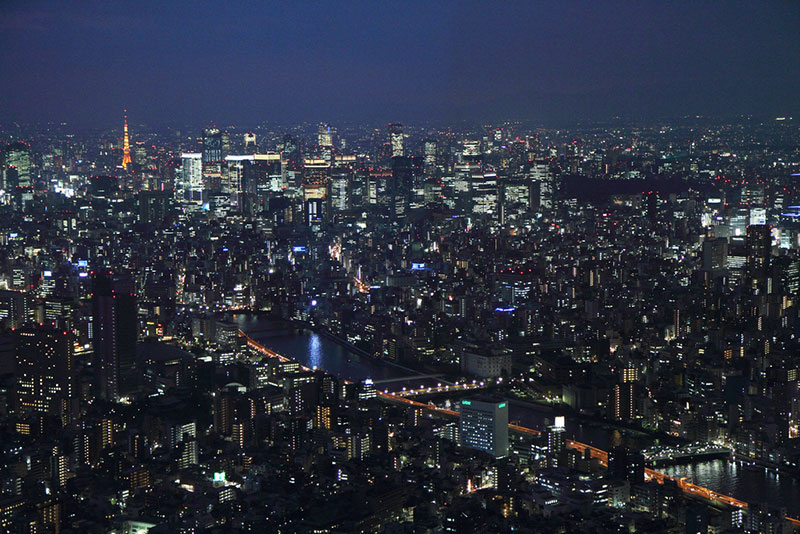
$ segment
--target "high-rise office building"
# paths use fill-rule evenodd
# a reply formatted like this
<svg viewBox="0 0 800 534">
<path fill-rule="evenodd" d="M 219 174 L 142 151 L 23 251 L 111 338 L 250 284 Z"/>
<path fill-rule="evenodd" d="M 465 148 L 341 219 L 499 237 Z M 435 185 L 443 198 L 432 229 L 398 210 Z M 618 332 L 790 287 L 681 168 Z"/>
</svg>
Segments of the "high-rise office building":
<svg viewBox="0 0 800 534">
<path fill-rule="evenodd" d="M 767 276 L 770 264 L 771 248 L 771 228 L 767 225 L 751 225 L 747 227 L 747 267 L 748 275 L 752 278 L 761 278 Z"/>
<path fill-rule="evenodd" d="M 10 189 L 16 187 L 27 187 L 31 185 L 31 171 L 30 148 L 26 143 L 20 142 L 15 142 L 7 145 L 3 153 L 3 182 L 1 185 L 6 189 Z"/>
<path fill-rule="evenodd" d="M 555 176 L 551 170 L 547 161 L 535 161 L 531 163 L 529 171 L 529 179 L 538 185 L 538 206 L 541 211 L 548 212 L 555 207 L 555 200 L 557 185 Z"/>
<path fill-rule="evenodd" d="M 564 416 L 558 416 L 553 425 L 548 426 L 545 433 L 546 443 L 548 453 L 557 455 L 566 449 L 566 432 Z"/>
<path fill-rule="evenodd" d="M 78 304 L 72 297 L 50 296 L 43 300 L 42 305 L 43 319 L 45 323 L 67 330 L 71 330 L 75 324 L 76 312 L 78 308 Z"/>
<path fill-rule="evenodd" d="M 400 156 L 394 156 L 391 161 L 391 180 L 387 187 L 391 213 L 394 215 L 402 217 L 407 213 L 410 208 L 410 200 L 414 185 L 415 170 L 412 158 Z"/>
<path fill-rule="evenodd" d="M 94 355 L 93 365 L 97 381 L 98 397 L 106 400 L 117 401 L 136 392 L 138 383 L 135 358 L 138 332 L 136 296 L 132 281 L 129 277 L 104 270 L 93 275 L 93 303 L 92 340 Z"/>
<path fill-rule="evenodd" d="M 297 139 L 289 134 L 285 134 L 283 137 L 283 147 L 281 153 L 281 159 L 285 170 L 288 171 L 298 172 L 302 170 L 303 166 L 303 158 L 301 148 Z"/>
<path fill-rule="evenodd" d="M 648 219 L 652 222 L 656 222 L 658 218 L 660 201 L 659 197 L 659 193 L 656 191 L 649 191 L 646 195 L 645 199 L 646 201 L 646 215 Z"/>
<path fill-rule="evenodd" d="M 563 453 L 566 449 L 566 435 L 565 420 L 563 416 L 557 416 L 553 425 L 548 426 L 545 430 L 545 438 L 547 451 L 550 456 L 550 464 L 553 468 L 558 466 Z"/>
<path fill-rule="evenodd" d="M 435 169 L 437 161 L 437 142 L 432 139 L 426 139 L 423 143 L 423 149 L 424 167 L 425 173 L 431 173 Z"/>
<path fill-rule="evenodd" d="M 402 123 L 390 123 L 388 127 L 389 136 L 389 140 L 391 147 L 391 157 L 404 156 L 404 136 Z"/>
<path fill-rule="evenodd" d="M 204 186 L 202 170 L 202 153 L 183 153 L 181 156 L 180 180 L 176 189 L 178 199 L 182 204 L 199 206 L 202 205 L 204 198 Z"/>
<path fill-rule="evenodd" d="M 223 138 L 223 136 L 219 129 L 215 128 L 205 128 L 203 132 L 202 165 L 203 186 L 206 191 L 217 192 L 222 189 Z"/>
<path fill-rule="evenodd" d="M 472 213 L 488 215 L 494 217 L 498 211 L 497 205 L 498 193 L 497 175 L 493 172 L 485 172 L 480 178 L 472 182 Z"/>
<path fill-rule="evenodd" d="M 329 201 L 327 188 L 325 185 L 313 184 L 303 185 L 304 215 L 304 219 L 307 225 L 319 224 L 328 219 L 329 215 Z"/>
<path fill-rule="evenodd" d="M 318 128 L 318 144 L 321 158 L 330 163 L 333 158 L 333 130 L 329 124 L 320 124 Z"/>
<path fill-rule="evenodd" d="M 222 161 L 222 135 L 219 129 L 211 127 L 213 128 L 205 128 L 203 131 L 203 137 L 202 160 L 203 164 L 220 164 Z"/>
<path fill-rule="evenodd" d="M 707 272 L 717 272 L 725 270 L 727 267 L 728 243 L 726 238 L 717 238 L 704 241 L 703 244 L 702 254 L 703 270 Z"/>
<path fill-rule="evenodd" d="M 462 446 L 487 452 L 496 458 L 508 456 L 508 403 L 503 401 L 468 399 L 461 401 L 460 410 L 460 433 Z"/>
<path fill-rule="evenodd" d="M 330 197 L 331 209 L 334 211 L 343 211 L 349 209 L 351 200 L 349 193 L 350 189 L 351 177 L 350 171 L 346 169 L 340 170 L 336 169 L 332 174 L 330 184 Z"/>
<path fill-rule="evenodd" d="M 74 375 L 73 341 L 70 332 L 47 326 L 25 326 L 14 331 L 14 347 L 16 358 L 17 392 L 20 412 L 33 411 L 44 412 L 62 416 L 69 413 L 69 402 L 74 396 Z"/>
<path fill-rule="evenodd" d="M 611 405 L 612 414 L 613 419 L 626 421 L 634 419 L 638 413 L 637 408 L 637 398 L 639 386 L 634 382 L 623 382 L 615 385 L 612 392 Z"/>
<path fill-rule="evenodd" d="M 231 205 L 237 207 L 238 211 L 242 211 L 245 205 L 245 201 L 244 196 L 249 189 L 247 186 L 247 179 L 248 175 L 247 168 L 254 159 L 254 156 L 248 156 L 230 155 L 225 157 L 225 162 L 226 178 L 222 183 L 222 192 L 228 195 Z"/>
<path fill-rule="evenodd" d="M 0 290 L 0 323 L 4 323 L 5 327 L 14 329 L 22 325 L 25 320 L 26 311 L 25 300 L 26 294 L 22 291 L 8 290 Z"/>
</svg>

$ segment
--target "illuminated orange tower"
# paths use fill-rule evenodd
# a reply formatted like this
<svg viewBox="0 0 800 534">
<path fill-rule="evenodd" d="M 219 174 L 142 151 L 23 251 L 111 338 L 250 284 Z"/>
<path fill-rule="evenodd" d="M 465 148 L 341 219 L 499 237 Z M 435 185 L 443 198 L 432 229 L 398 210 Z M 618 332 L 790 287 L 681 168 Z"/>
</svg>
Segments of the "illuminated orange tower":
<svg viewBox="0 0 800 534">
<path fill-rule="evenodd" d="M 123 154 L 122 167 L 127 170 L 129 165 L 132 163 L 130 152 L 129 139 L 127 119 L 127 110 L 125 110 L 124 134 L 123 143 Z"/>
</svg>

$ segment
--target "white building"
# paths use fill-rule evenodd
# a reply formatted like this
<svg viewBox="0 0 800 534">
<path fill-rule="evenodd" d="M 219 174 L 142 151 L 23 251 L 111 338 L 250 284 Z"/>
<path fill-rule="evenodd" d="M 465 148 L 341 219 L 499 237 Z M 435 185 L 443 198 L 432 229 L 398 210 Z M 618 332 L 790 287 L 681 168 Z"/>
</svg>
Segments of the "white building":
<svg viewBox="0 0 800 534">
<path fill-rule="evenodd" d="M 507 457 L 508 453 L 508 404 L 505 400 L 500 402 L 466 399 L 461 401 L 460 410 L 460 437 L 462 446 L 487 452 L 497 458 Z"/>
<path fill-rule="evenodd" d="M 182 153 L 181 159 L 180 179 L 176 188 L 176 193 L 181 204 L 189 206 L 202 206 L 204 189 L 203 184 L 202 159 L 202 153 Z"/>
</svg>

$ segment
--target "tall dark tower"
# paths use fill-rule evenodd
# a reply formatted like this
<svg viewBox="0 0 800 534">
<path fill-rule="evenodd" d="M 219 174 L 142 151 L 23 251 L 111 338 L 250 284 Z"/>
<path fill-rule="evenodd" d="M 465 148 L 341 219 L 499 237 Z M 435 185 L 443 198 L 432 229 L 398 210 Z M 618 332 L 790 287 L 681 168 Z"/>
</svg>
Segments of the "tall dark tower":
<svg viewBox="0 0 800 534">
<path fill-rule="evenodd" d="M 14 347 L 16 358 L 17 392 L 20 412 L 36 411 L 48 413 L 66 418 L 70 412 L 70 401 L 75 398 L 74 383 L 73 341 L 70 332 L 47 326 L 34 326 L 28 325 L 14 331 Z"/>
<path fill-rule="evenodd" d="M 402 217 L 406 215 L 410 208 L 410 203 L 416 180 L 422 175 L 421 168 L 421 161 L 419 158 L 404 156 L 396 156 L 391 158 L 391 180 L 387 188 L 389 196 L 390 208 L 393 217 Z"/>
<path fill-rule="evenodd" d="M 135 359 L 138 330 L 136 296 L 131 278 L 124 275 L 116 275 L 109 269 L 94 274 L 93 283 L 93 333 L 94 365 L 97 378 L 98 397 L 106 400 L 117 401 L 136 392 L 138 382 Z"/>
<path fill-rule="evenodd" d="M 303 158 L 301 149 L 297 139 L 288 134 L 284 134 L 283 139 L 283 148 L 281 153 L 281 157 L 287 170 L 296 171 L 301 171 L 303 166 Z"/>
<path fill-rule="evenodd" d="M 615 446 L 609 452 L 607 477 L 617 480 L 628 480 L 635 483 L 640 483 L 644 481 L 645 465 L 644 455 L 637 451 L 631 450 L 621 446 Z"/>
<path fill-rule="evenodd" d="M 747 229 L 747 264 L 748 276 L 751 278 L 765 278 L 769 270 L 771 250 L 771 228 L 767 225 L 750 225 Z"/>
<path fill-rule="evenodd" d="M 649 191 L 646 195 L 646 213 L 647 217 L 650 221 L 655 223 L 658 218 L 659 196 L 658 191 Z"/>
</svg>

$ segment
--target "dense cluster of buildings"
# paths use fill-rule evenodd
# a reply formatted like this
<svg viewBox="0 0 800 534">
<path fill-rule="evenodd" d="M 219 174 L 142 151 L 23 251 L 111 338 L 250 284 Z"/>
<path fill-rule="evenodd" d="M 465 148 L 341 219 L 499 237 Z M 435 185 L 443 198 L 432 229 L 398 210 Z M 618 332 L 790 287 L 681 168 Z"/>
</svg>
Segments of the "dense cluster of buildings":
<svg viewBox="0 0 800 534">
<path fill-rule="evenodd" d="M 60 126 L 0 133 L 0 507 L 0 526 L 11 532 L 316 532 L 791 532 L 786 505 L 750 499 L 740 505 L 689 496 L 680 484 L 646 475 L 644 454 L 630 447 L 613 447 L 606 458 L 574 447 L 562 417 L 594 421 L 661 440 L 727 447 L 734 459 L 792 477 L 800 476 L 800 320 L 800 188 L 800 133 L 792 120 L 717 122 L 688 119 L 655 125 L 593 125 L 567 130 L 532 129 L 518 123 L 457 130 L 390 125 L 380 128 L 303 125 L 292 128 L 205 128 L 196 135 L 125 128 L 125 133 L 73 133 Z M 456 382 L 472 379 L 489 391 L 438 392 L 416 404 L 388 397 L 373 381 L 351 382 L 327 369 L 309 369 L 264 351 L 241 335 L 231 312 L 260 312 L 281 329 L 314 329 L 360 357 Z M 535 433 L 518 429 L 513 404 L 533 403 L 554 416 Z"/>
</svg>

